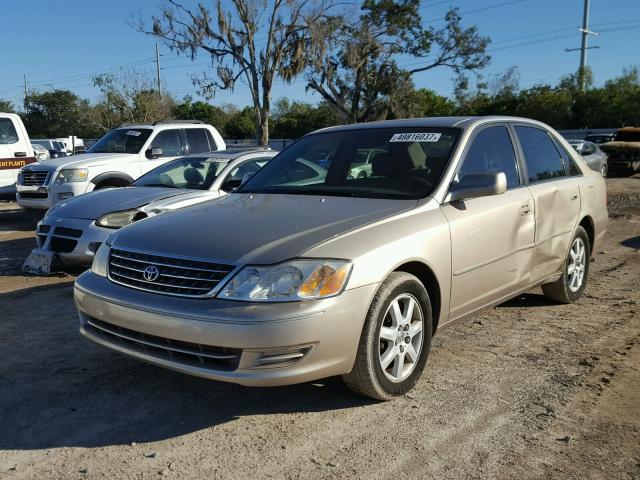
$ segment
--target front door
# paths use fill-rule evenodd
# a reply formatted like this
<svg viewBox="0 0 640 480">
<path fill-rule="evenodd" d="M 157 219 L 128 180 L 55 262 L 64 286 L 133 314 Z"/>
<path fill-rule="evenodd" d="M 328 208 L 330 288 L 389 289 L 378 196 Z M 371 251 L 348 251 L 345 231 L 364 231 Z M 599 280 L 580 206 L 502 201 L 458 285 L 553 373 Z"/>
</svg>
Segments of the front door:
<svg viewBox="0 0 640 480">
<path fill-rule="evenodd" d="M 142 152 L 142 158 L 140 162 L 141 169 L 140 174 L 144 174 L 154 168 L 185 154 L 185 149 L 179 129 L 168 129 L 158 132 L 151 142 L 148 150 L 155 148 L 161 148 L 163 152 L 162 156 L 150 159 L 145 156 L 145 152 Z"/>
<path fill-rule="evenodd" d="M 445 204 L 441 208 L 449 222 L 452 248 L 452 282 L 450 308 L 452 320 L 495 302 L 526 286 L 530 280 L 530 269 L 535 232 L 534 205 L 529 189 L 525 186 L 516 157 L 511 136 L 507 126 L 502 124 L 493 124 L 480 129 L 471 141 L 456 177 L 457 181 L 469 174 L 492 172 L 504 172 L 507 178 L 507 192 L 499 195 L 476 198 Z"/>
</svg>

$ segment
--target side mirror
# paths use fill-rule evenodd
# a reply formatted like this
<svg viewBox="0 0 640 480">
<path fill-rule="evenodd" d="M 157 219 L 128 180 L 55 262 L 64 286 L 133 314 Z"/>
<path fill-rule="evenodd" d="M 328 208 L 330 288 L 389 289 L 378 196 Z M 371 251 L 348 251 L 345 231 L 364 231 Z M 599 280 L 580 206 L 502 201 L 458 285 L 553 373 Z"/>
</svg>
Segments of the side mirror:
<svg viewBox="0 0 640 480">
<path fill-rule="evenodd" d="M 159 147 L 155 148 L 147 149 L 145 153 L 146 157 L 149 159 L 155 159 L 163 156 L 163 149 Z"/>
<path fill-rule="evenodd" d="M 507 188 L 507 182 L 505 172 L 493 172 L 491 173 L 481 173 L 465 175 L 458 183 L 451 186 L 449 196 L 449 201 L 453 202 L 465 199 L 497 195 L 506 192 Z"/>
</svg>

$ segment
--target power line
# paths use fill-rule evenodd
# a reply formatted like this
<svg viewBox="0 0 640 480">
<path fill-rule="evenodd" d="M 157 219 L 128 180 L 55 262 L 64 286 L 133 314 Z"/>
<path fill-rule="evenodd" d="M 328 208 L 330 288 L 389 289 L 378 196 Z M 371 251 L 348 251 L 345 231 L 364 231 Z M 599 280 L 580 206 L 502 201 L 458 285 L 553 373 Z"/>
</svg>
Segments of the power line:
<svg viewBox="0 0 640 480">
<path fill-rule="evenodd" d="M 460 12 L 460 15 L 467 15 L 477 13 L 484 11 L 503 7 L 518 3 L 521 3 L 529 0 L 511 0 L 508 1 L 479 8 Z M 424 20 L 423 23 L 430 23 L 446 19 L 446 16 L 442 17 Z"/>
</svg>

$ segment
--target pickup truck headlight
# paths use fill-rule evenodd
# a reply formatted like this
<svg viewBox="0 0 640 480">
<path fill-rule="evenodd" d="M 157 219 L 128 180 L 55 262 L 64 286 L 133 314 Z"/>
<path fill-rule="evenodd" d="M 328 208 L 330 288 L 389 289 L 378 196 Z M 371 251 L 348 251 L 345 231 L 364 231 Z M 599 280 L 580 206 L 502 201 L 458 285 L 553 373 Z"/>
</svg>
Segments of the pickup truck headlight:
<svg viewBox="0 0 640 480">
<path fill-rule="evenodd" d="M 96 225 L 105 228 L 117 229 L 130 224 L 147 216 L 145 213 L 133 208 L 132 210 L 117 211 L 106 214 L 96 220 Z"/>
<path fill-rule="evenodd" d="M 107 242 L 103 242 L 98 249 L 94 257 L 91 268 L 91 271 L 96 274 L 107 278 L 107 270 L 110 250 L 110 246 Z"/>
<path fill-rule="evenodd" d="M 305 259 L 303 260 L 294 260 L 271 266 L 246 266 L 237 273 L 219 295 L 220 298 L 245 301 L 268 302 L 308 300 L 324 298 L 338 295 L 343 292 L 353 265 L 349 261 L 329 259 L 325 260 Z"/>
<path fill-rule="evenodd" d="M 77 182 L 83 182 L 87 180 L 88 176 L 88 169 L 80 168 L 82 169 L 65 169 L 61 170 L 56 178 L 56 183 L 59 184 Z"/>
</svg>

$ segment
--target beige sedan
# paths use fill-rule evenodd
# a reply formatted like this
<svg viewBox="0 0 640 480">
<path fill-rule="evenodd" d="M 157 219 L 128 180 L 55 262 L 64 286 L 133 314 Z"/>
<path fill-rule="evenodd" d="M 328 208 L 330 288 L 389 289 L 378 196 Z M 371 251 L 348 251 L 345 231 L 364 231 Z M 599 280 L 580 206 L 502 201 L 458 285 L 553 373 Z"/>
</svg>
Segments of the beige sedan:
<svg viewBox="0 0 640 480">
<path fill-rule="evenodd" d="M 152 364 L 193 375 L 252 386 L 285 385 L 341 374 L 348 386 L 361 394 L 384 400 L 409 392 L 424 372 L 434 332 L 541 284 L 546 297 L 565 304 L 579 299 L 587 284 L 590 258 L 604 235 L 607 221 L 605 184 L 555 130 L 530 119 L 503 117 L 404 119 L 400 120 L 334 127 L 309 134 L 281 153 L 233 193 L 221 199 L 141 221 L 121 229 L 99 248 L 91 270 L 78 277 L 74 291 L 83 335 L 97 343 Z M 349 174 L 364 150 L 375 151 L 369 176 L 359 178 Z M 323 158 L 323 169 L 311 167 L 314 158 Z"/>
</svg>

